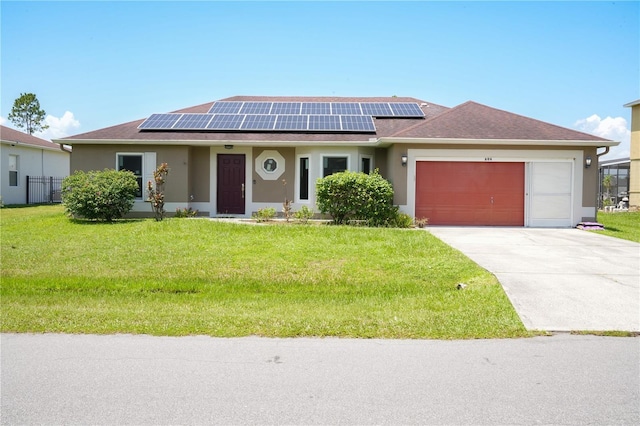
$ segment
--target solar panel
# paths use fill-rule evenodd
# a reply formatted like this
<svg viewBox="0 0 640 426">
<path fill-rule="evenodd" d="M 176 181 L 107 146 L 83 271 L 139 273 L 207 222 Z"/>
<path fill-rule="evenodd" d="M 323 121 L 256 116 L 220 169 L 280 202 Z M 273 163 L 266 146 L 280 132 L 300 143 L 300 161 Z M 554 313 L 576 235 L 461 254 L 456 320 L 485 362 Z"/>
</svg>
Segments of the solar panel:
<svg viewBox="0 0 640 426">
<path fill-rule="evenodd" d="M 270 112 L 270 114 L 276 114 L 274 115 L 283 114 L 300 114 L 301 106 L 301 102 L 274 102 Z"/>
<path fill-rule="evenodd" d="M 275 125 L 274 130 L 308 130 L 308 115 L 278 115 Z"/>
<path fill-rule="evenodd" d="M 327 102 L 306 102 L 302 104 L 301 114 L 327 115 L 331 114 L 331 104 Z"/>
<path fill-rule="evenodd" d="M 370 115 L 376 117 L 383 117 L 394 116 L 388 103 L 361 103 L 362 111 L 363 115 Z"/>
<path fill-rule="evenodd" d="M 228 114 L 215 114 L 212 119 L 207 126 L 207 129 L 212 130 L 239 130 L 242 123 L 245 117 L 244 115 Z"/>
<path fill-rule="evenodd" d="M 344 115 L 341 116 L 342 130 L 347 131 L 358 131 L 375 132 L 375 127 L 372 116 L 355 115 Z"/>
<path fill-rule="evenodd" d="M 153 114 L 141 124 L 138 128 L 141 129 L 151 129 L 155 130 L 162 129 L 171 129 L 174 124 L 179 120 L 182 114 L 177 114 Z"/>
<path fill-rule="evenodd" d="M 363 113 L 360 107 L 360 103 L 331 103 L 331 113 L 338 115 L 362 115 Z"/>
<path fill-rule="evenodd" d="M 238 114 L 244 102 L 236 102 L 224 101 L 222 102 L 215 102 L 212 106 L 208 112 L 211 113 Z"/>
<path fill-rule="evenodd" d="M 210 114 L 203 114 L 189 113 L 187 114 L 183 114 L 182 116 L 175 124 L 172 128 L 175 129 L 205 129 L 207 125 L 214 115 Z"/>
<path fill-rule="evenodd" d="M 271 102 L 245 102 L 243 106 L 240 111 L 241 114 L 269 114 L 273 103 Z"/>
<path fill-rule="evenodd" d="M 309 123 L 308 130 L 320 130 L 324 131 L 337 130 L 341 130 L 340 116 L 336 115 L 309 115 Z"/>
<path fill-rule="evenodd" d="M 420 108 L 418 104 L 414 103 L 388 103 L 395 117 L 424 117 L 424 112 Z"/>
<path fill-rule="evenodd" d="M 265 115 L 261 114 L 259 115 L 253 114 L 255 115 L 246 115 L 245 119 L 240 128 L 248 130 L 273 130 L 275 121 L 277 116 L 273 115 Z"/>
</svg>

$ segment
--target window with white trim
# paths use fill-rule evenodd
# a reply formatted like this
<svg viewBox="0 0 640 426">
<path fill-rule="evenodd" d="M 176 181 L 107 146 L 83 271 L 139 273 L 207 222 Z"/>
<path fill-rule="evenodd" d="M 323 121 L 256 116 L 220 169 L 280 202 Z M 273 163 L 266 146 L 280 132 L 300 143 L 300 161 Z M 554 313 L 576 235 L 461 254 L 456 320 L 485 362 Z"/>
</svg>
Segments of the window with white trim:
<svg viewBox="0 0 640 426">
<path fill-rule="evenodd" d="M 299 157 L 299 200 L 309 200 L 309 157 Z"/>
<path fill-rule="evenodd" d="M 335 173 L 346 171 L 348 168 L 348 157 L 344 156 L 327 156 L 323 158 L 323 177 L 325 177 Z"/>
<path fill-rule="evenodd" d="M 136 154 L 122 153 L 117 155 L 117 171 L 126 170 L 131 172 L 135 175 L 138 185 L 138 190 L 135 197 L 141 198 L 143 193 L 143 154 Z"/>
<path fill-rule="evenodd" d="M 14 187 L 18 186 L 18 155 L 11 155 L 11 153 L 8 157 L 9 163 L 9 168 L 8 166 L 9 174 L 9 186 L 14 186 Z"/>
</svg>

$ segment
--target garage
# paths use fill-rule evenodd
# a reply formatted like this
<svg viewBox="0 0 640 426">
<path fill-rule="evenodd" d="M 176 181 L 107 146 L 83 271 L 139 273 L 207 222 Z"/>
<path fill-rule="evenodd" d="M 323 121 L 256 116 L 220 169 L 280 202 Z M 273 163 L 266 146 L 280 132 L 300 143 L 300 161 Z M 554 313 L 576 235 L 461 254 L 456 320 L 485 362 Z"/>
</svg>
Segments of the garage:
<svg viewBox="0 0 640 426">
<path fill-rule="evenodd" d="M 499 226 L 524 226 L 525 214 L 525 162 L 499 162 L 417 161 L 416 166 L 416 185 L 415 214 L 417 218 L 427 218 L 430 225 Z"/>
</svg>

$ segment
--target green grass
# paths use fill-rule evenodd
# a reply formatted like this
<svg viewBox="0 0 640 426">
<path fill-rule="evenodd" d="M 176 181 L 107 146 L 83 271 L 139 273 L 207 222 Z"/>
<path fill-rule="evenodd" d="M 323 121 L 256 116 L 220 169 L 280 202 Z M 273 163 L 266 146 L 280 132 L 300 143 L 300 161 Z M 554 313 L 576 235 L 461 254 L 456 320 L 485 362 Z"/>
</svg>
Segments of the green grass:
<svg viewBox="0 0 640 426">
<path fill-rule="evenodd" d="M 597 217 L 598 222 L 605 226 L 605 231 L 592 231 L 602 234 L 637 242 L 640 242 L 640 211 L 635 212 L 598 212 Z"/>
<path fill-rule="evenodd" d="M 159 335 L 264 336 L 327 336 L 373 338 L 434 338 L 443 339 L 517 337 L 532 335 L 525 329 L 495 277 L 425 231 L 324 226 L 254 226 L 197 219 L 129 220 L 108 224 L 73 221 L 64 216 L 61 205 L 1 210 L 2 256 L 1 312 L 2 332 L 131 333 Z M 469 284 L 463 291 L 455 289 L 458 281 Z"/>
</svg>

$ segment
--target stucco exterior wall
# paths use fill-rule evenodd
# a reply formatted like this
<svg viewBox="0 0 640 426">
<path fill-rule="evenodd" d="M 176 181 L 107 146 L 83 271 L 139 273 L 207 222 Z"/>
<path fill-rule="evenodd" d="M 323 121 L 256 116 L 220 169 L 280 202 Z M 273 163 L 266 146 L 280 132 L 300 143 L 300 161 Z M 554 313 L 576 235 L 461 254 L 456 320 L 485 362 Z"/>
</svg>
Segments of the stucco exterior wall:
<svg viewBox="0 0 640 426">
<path fill-rule="evenodd" d="M 189 202 L 210 202 L 210 186 L 211 182 L 210 173 L 210 147 L 191 147 L 189 150 L 189 159 L 188 161 L 189 169 L 188 173 L 189 177 Z"/>
<path fill-rule="evenodd" d="M 640 209 L 640 104 L 632 106 L 631 120 L 630 163 L 630 170 L 629 175 L 630 179 L 629 186 L 629 204 L 630 208 L 636 208 Z"/>
<path fill-rule="evenodd" d="M 251 183 L 253 187 L 253 202 L 282 203 L 284 199 L 293 200 L 295 196 L 295 175 L 296 163 L 295 148 L 264 148 L 253 148 L 252 155 L 254 160 L 252 166 Z M 279 177 L 269 180 L 265 179 L 258 173 L 258 168 L 262 167 L 258 160 L 263 152 L 277 152 L 284 160 L 283 164 L 278 164 L 276 171 Z M 282 184 L 284 179 L 287 185 Z"/>
<path fill-rule="evenodd" d="M 71 157 L 71 173 L 76 170 L 89 171 L 94 170 L 113 169 L 117 168 L 117 153 L 136 153 L 143 154 L 147 152 L 156 153 L 156 165 L 166 162 L 171 170 L 167 176 L 165 188 L 165 201 L 169 203 L 173 202 L 182 204 L 186 206 L 189 201 L 190 190 L 189 181 L 189 154 L 190 148 L 186 146 L 143 146 L 121 145 L 74 145 Z M 146 181 L 151 179 L 152 170 L 144 170 L 143 185 L 146 185 Z M 147 210 L 149 206 L 141 207 L 140 203 L 144 204 L 144 200 L 137 200 L 133 211 L 141 209 Z"/>
</svg>

